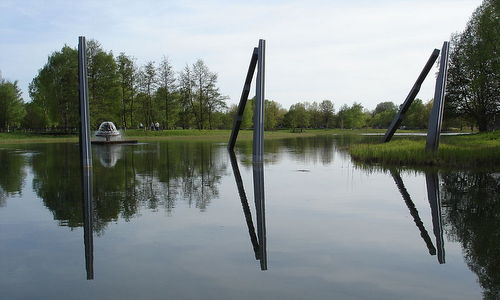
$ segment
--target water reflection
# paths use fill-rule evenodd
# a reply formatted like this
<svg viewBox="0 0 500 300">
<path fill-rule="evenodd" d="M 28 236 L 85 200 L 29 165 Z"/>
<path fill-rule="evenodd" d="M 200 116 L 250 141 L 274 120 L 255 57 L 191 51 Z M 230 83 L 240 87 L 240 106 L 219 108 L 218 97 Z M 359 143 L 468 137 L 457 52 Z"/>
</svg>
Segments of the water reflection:
<svg viewBox="0 0 500 300">
<path fill-rule="evenodd" d="M 261 270 L 267 270 L 267 259 L 265 209 L 265 202 L 264 179 L 263 165 L 260 163 L 253 164 L 254 194 L 256 211 L 257 227 L 257 235 L 256 235 L 251 213 L 250 207 L 249 207 L 243 183 L 236 156 L 234 152 L 229 150 L 228 151 L 234 176 L 243 210 L 250 238 L 256 259 L 260 261 Z"/>
<path fill-rule="evenodd" d="M 91 280 L 94 278 L 93 265 L 93 211 L 92 197 L 93 193 L 92 186 L 92 169 L 82 165 L 81 168 L 82 195 L 83 217 L 84 238 L 85 258 L 86 272 L 87 276 L 87 280 Z"/>
<path fill-rule="evenodd" d="M 95 154 L 96 152 L 98 158 L 101 165 L 107 168 L 112 168 L 115 166 L 119 159 L 121 159 L 123 150 L 123 145 L 104 144 L 102 145 L 96 145 L 94 146 Z"/>
<path fill-rule="evenodd" d="M 462 245 L 465 260 L 470 269 L 477 274 L 479 282 L 483 289 L 483 295 L 485 299 L 500 299 L 500 202 L 498 196 L 500 192 L 500 173 L 477 173 L 469 171 L 445 172 L 442 176 L 442 193 L 443 205 L 445 209 L 444 220 L 447 235 L 450 240 L 457 241 Z"/>
<path fill-rule="evenodd" d="M 224 146 L 205 142 L 165 142 L 144 145 L 122 146 L 112 150 L 94 148 L 93 185 L 87 186 L 80 181 L 86 176 L 80 172 L 78 146 L 65 143 L 22 146 L 22 151 L 4 147 L 0 152 L 0 210 L 7 211 L 10 207 L 7 203 L 22 193 L 29 195 L 32 191 L 38 196 L 32 198 L 42 202 L 60 226 L 72 228 L 83 227 L 87 275 L 89 279 L 93 277 L 92 232 L 99 236 L 104 234 L 107 226 L 112 222 L 127 221 L 138 216 L 145 210 L 166 212 L 167 217 L 173 214 L 181 203 L 202 213 L 214 208 L 211 204 L 215 201 L 220 201 L 219 189 L 224 188 L 223 177 L 230 175 L 227 169 L 228 159 L 232 166 L 255 257 L 259 260 L 262 269 L 266 269 L 266 242 L 263 170 L 251 164 L 251 144 L 240 143 L 239 152 L 240 166 L 252 168 L 254 179 L 256 218 L 252 220 L 250 206 L 244 190 L 238 163 L 233 155 L 228 156 Z M 489 171 L 441 170 L 439 174 L 435 171 L 411 171 L 411 178 L 417 181 L 425 180 L 432 219 L 432 234 L 424 216 L 415 209 L 419 199 L 412 193 L 413 201 L 407 188 L 412 186 L 405 177 L 406 187 L 400 174 L 394 171 L 391 174 L 430 254 L 436 255 L 440 264 L 445 262 L 444 241 L 460 243 L 467 265 L 477 276 L 487 298 L 498 299 L 500 286 L 500 226 L 500 174 Z M 284 162 L 294 165 L 300 163 L 326 166 L 331 170 L 339 167 L 339 162 L 346 165 L 351 163 L 343 158 L 348 154 L 338 150 L 356 140 L 356 137 L 321 137 L 311 138 L 266 141 L 266 162 L 270 166 Z M 387 178 L 383 172 L 355 170 L 368 179 Z M 362 190 L 355 186 L 336 200 L 342 201 Z M 453 264 L 453 247 L 447 245 L 449 266 Z M 295 199 L 294 205 L 314 205 L 314 201 L 304 204 L 301 199 Z M 315 174 L 314 170 L 307 174 L 312 180 L 321 181 Z M 270 171 L 267 180 L 277 180 Z M 279 219 L 273 218 L 273 222 L 279 223 Z M 371 205 L 367 202 L 361 205 Z"/>
<path fill-rule="evenodd" d="M 426 172 L 425 174 L 428 198 L 431 210 L 433 229 L 436 241 L 436 247 L 435 248 L 427 231 L 411 198 L 398 171 L 393 169 L 390 172 L 412 216 L 417 227 L 420 231 L 420 234 L 426 244 L 429 251 L 430 255 L 436 255 L 436 248 L 437 246 L 437 254 L 439 264 L 445 264 L 445 255 L 442 224 L 441 207 L 439 189 L 438 174 L 434 172 Z"/>
</svg>

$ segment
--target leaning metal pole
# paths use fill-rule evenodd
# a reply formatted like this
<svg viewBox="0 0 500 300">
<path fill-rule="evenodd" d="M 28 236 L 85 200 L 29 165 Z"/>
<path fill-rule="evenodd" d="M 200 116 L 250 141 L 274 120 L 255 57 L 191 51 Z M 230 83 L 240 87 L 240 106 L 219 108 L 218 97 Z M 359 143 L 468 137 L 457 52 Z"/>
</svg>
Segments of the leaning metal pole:
<svg viewBox="0 0 500 300">
<path fill-rule="evenodd" d="M 80 119 L 80 131 L 79 140 L 81 160 L 83 208 L 84 232 L 85 257 L 87 277 L 88 280 L 93 279 L 93 219 L 92 196 L 92 161 L 90 135 L 89 122 L 88 88 L 87 79 L 87 70 L 86 47 L 85 37 L 79 37 L 78 54 L 79 80 Z"/>
<path fill-rule="evenodd" d="M 258 49 L 258 64 L 256 82 L 256 96 L 254 108 L 254 120 L 253 143 L 253 163 L 263 163 L 264 143 L 264 104 L 265 94 L 264 96 L 265 86 L 265 40 L 260 39 Z"/>
<path fill-rule="evenodd" d="M 251 83 L 255 70 L 258 58 L 258 48 L 254 48 L 245 81 L 243 89 L 238 107 L 237 114 L 234 121 L 233 127 L 228 145 L 228 149 L 232 151 L 234 148 L 238 134 L 240 129 L 245 107 L 247 102 L 249 93 L 250 91 Z"/>
<path fill-rule="evenodd" d="M 439 141 L 444 109 L 447 76 L 448 62 L 449 42 L 445 41 L 443 45 L 441 53 L 440 66 L 435 88 L 434 101 L 430 116 L 429 121 L 426 145 L 426 151 L 437 151 L 439 146 Z"/>
<path fill-rule="evenodd" d="M 389 142 L 396 131 L 399 127 L 404 118 L 406 112 L 414 100 L 420 89 L 422 84 L 433 65 L 439 55 L 439 50 L 435 48 L 428 60 L 416 81 L 409 93 L 404 102 L 400 107 L 399 111 L 393 120 L 384 136 L 383 142 Z"/>
</svg>

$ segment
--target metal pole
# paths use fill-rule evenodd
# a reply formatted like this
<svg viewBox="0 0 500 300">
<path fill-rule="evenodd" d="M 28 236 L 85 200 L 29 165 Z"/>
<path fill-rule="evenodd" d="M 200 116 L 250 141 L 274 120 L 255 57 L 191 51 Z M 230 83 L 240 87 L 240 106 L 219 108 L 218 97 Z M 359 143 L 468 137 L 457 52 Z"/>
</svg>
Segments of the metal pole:
<svg viewBox="0 0 500 300">
<path fill-rule="evenodd" d="M 238 107 L 238 110 L 234 120 L 233 127 L 228 145 L 228 150 L 233 150 L 235 145 L 236 141 L 240 128 L 243 117 L 244 110 L 247 102 L 253 76 L 257 62 L 258 58 L 258 48 L 254 48 L 251 58 L 244 85 L 242 93 Z"/>
<path fill-rule="evenodd" d="M 399 172 L 391 170 L 391 174 L 405 202 L 412 216 L 417 227 L 420 231 L 420 234 L 426 244 L 429 251 L 430 255 L 436 255 L 436 250 L 428 233 L 426 230 L 424 225 L 419 216 L 418 210 L 416 208 L 408 192 L 405 187 L 402 179 Z"/>
<path fill-rule="evenodd" d="M 80 111 L 80 146 L 81 160 L 83 167 L 92 167 L 92 159 L 90 135 L 89 122 L 89 112 L 88 95 L 87 72 L 86 46 L 85 37 L 81 36 L 79 37 L 78 54 L 79 78 L 79 89 Z"/>
<path fill-rule="evenodd" d="M 443 114 L 444 111 L 445 97 L 447 76 L 448 62 L 449 42 L 445 41 L 442 48 L 441 55 L 439 73 L 436 82 L 434 98 L 434 101 L 429 120 L 428 131 L 426 145 L 426 151 L 437 151 L 439 146 L 439 141 L 442 124 Z"/>
<path fill-rule="evenodd" d="M 438 257 L 438 261 L 441 265 L 445 263 L 445 253 L 444 244 L 442 223 L 441 208 L 441 204 L 439 192 L 439 182 L 437 173 L 426 173 L 426 183 L 429 203 L 430 203 L 432 218 L 433 226 L 433 230 L 436 240 L 436 244 Z"/>
<path fill-rule="evenodd" d="M 265 87 L 265 40 L 260 39 L 258 49 L 258 63 L 256 83 L 256 95 L 254 111 L 254 121 L 253 144 L 253 163 L 263 163 L 264 143 L 264 105 L 265 93 L 264 95 Z"/>
<path fill-rule="evenodd" d="M 84 230 L 85 261 L 86 265 L 87 279 L 92 280 L 94 276 L 93 269 L 93 219 L 92 196 L 92 159 L 90 135 L 89 122 L 89 114 L 88 95 L 87 72 L 86 45 L 85 37 L 79 36 L 78 53 L 79 80 L 80 120 L 80 129 L 79 142 L 81 159 L 82 179 L 83 212 Z"/>
<path fill-rule="evenodd" d="M 390 141 L 395 132 L 399 127 L 404 118 L 406 112 L 415 98 L 420 89 L 423 82 L 434 63 L 439 55 L 439 50 L 435 48 L 428 60 L 416 81 L 409 93 L 404 102 L 400 107 L 399 111 L 391 123 L 384 137 L 383 142 L 387 142 Z"/>
</svg>

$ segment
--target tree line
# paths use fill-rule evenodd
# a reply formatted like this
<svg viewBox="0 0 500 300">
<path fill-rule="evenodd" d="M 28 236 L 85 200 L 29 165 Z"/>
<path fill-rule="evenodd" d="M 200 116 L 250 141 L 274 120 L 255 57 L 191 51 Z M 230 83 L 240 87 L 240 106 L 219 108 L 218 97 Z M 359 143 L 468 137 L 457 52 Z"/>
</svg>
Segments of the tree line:
<svg viewBox="0 0 500 300">
<path fill-rule="evenodd" d="M 200 59 L 176 72 L 168 58 L 164 57 L 157 63 L 150 61 L 140 67 L 134 58 L 122 52 L 116 58 L 111 51 L 105 51 L 96 40 L 88 40 L 87 45 L 89 94 L 91 126 L 95 130 L 102 121 L 111 121 L 121 128 L 147 128 L 153 123 L 159 122 L 162 129 L 227 129 L 231 128 L 237 105 L 228 107 L 225 96 L 219 91 L 217 75 Z M 500 127 L 500 96 L 500 63 L 498 50 L 500 43 L 500 1 L 484 0 L 481 6 L 476 9 L 463 32 L 452 34 L 445 110 L 444 127 L 476 126 L 482 132 Z M 64 46 L 60 51 L 56 51 L 49 56 L 47 61 L 29 85 L 30 102 L 24 103 L 17 83 L 0 78 L 0 130 L 4 131 L 13 128 L 52 131 L 56 129 L 74 132 L 78 126 L 78 57 L 76 48 Z M 383 101 L 372 111 L 368 111 L 359 103 L 341 106 L 336 113 L 331 99 L 318 102 L 297 102 L 287 110 L 275 101 L 265 99 L 265 130 L 284 128 L 298 129 L 309 128 L 387 128 L 399 108 L 392 102 Z M 411 128 L 426 128 L 431 103 L 416 99 L 407 113 L 402 125 Z M 253 99 L 250 99 L 244 112 L 242 128 L 252 128 Z"/>
</svg>

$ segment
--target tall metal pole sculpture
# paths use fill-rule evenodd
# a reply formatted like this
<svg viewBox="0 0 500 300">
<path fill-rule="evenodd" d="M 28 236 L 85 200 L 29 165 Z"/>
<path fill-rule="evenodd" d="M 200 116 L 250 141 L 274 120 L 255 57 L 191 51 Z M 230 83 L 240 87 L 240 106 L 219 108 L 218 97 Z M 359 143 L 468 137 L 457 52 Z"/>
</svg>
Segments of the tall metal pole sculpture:
<svg viewBox="0 0 500 300">
<path fill-rule="evenodd" d="M 439 55 L 439 50 L 435 48 L 428 60 L 416 81 L 409 93 L 404 102 L 400 107 L 399 111 L 393 120 L 385 134 L 383 142 L 389 142 L 396 131 L 399 127 L 404 118 L 406 112 L 414 100 L 420 89 L 422 84 L 433 65 Z"/>
<path fill-rule="evenodd" d="M 439 192 L 439 182 L 437 173 L 425 173 L 427 189 L 428 198 L 431 209 L 433 227 L 433 231 L 436 239 L 436 242 L 438 261 L 441 265 L 445 263 L 445 254 L 443 234 L 442 221 L 441 208 L 441 204 Z"/>
<path fill-rule="evenodd" d="M 240 100 L 232 131 L 228 145 L 228 150 L 233 150 L 240 128 L 250 89 L 252 78 L 257 65 L 256 92 L 256 96 L 254 108 L 254 123 L 253 146 L 253 162 L 263 162 L 264 142 L 264 101 L 265 97 L 264 93 L 265 89 L 265 40 L 261 39 L 260 38 L 258 47 L 254 49 L 252 55 L 243 90 Z"/>
<path fill-rule="evenodd" d="M 444 110 L 445 98 L 447 75 L 448 64 L 449 42 L 445 41 L 443 45 L 441 53 L 440 66 L 435 88 L 434 101 L 430 116 L 429 121 L 426 145 L 426 151 L 437 151 L 439 146 L 439 141 L 442 124 L 443 114 Z"/>
<path fill-rule="evenodd" d="M 80 133 L 79 137 L 82 177 L 82 184 L 83 206 L 84 233 L 85 255 L 87 278 L 89 280 L 93 279 L 93 218 L 92 195 L 92 159 L 90 135 L 89 120 L 88 90 L 87 75 L 86 42 L 84 36 L 79 37 L 78 54 L 79 78 L 80 121 Z"/>
</svg>

